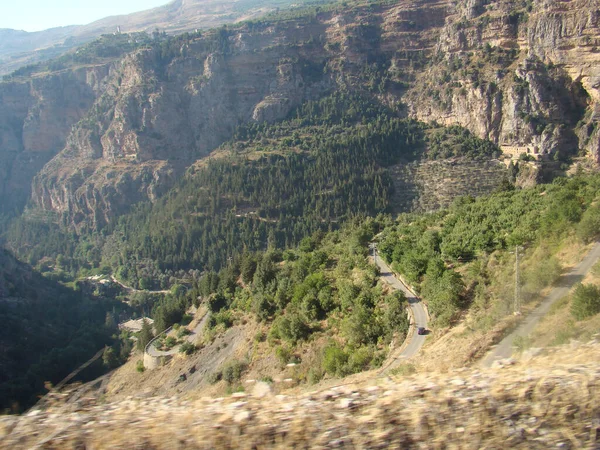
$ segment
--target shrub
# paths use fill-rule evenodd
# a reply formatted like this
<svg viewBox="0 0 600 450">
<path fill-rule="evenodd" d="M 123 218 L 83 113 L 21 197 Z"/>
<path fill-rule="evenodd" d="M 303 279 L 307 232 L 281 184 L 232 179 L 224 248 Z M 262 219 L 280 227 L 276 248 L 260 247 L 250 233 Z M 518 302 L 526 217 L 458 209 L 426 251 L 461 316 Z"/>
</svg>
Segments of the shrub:
<svg viewBox="0 0 600 450">
<path fill-rule="evenodd" d="M 330 344 L 324 349 L 323 358 L 323 369 L 328 373 L 334 375 L 341 376 L 345 374 L 346 370 L 345 366 L 348 360 L 348 356 L 345 351 L 336 344 Z"/>
<path fill-rule="evenodd" d="M 278 334 L 284 339 L 293 344 L 305 339 L 310 335 L 311 331 L 310 327 L 298 313 L 290 313 L 285 315 L 278 321 L 277 326 Z"/>
<path fill-rule="evenodd" d="M 240 380 L 242 373 L 247 369 L 247 364 L 243 362 L 237 361 L 233 361 L 223 369 L 222 373 L 222 377 L 228 384 L 232 384 Z"/>
<path fill-rule="evenodd" d="M 575 319 L 580 320 L 587 318 L 600 313 L 600 290 L 597 286 L 590 284 L 587 285 L 583 284 L 578 284 L 572 296 L 571 313 Z"/>
<path fill-rule="evenodd" d="M 217 313 L 213 313 L 209 319 L 208 324 L 208 328 L 215 328 L 220 325 L 223 325 L 223 329 L 226 329 L 232 326 L 233 322 L 230 310 L 226 310 Z"/>
<path fill-rule="evenodd" d="M 582 216 L 581 220 L 576 228 L 576 233 L 579 238 L 585 243 L 589 243 L 597 236 L 600 229 L 600 207 L 595 206 L 589 208 Z"/>
<path fill-rule="evenodd" d="M 181 322 L 183 325 L 187 325 L 193 320 L 193 316 L 189 314 L 184 314 L 181 320 Z"/>
<path fill-rule="evenodd" d="M 277 347 L 275 352 L 277 357 L 281 363 L 281 364 L 285 365 L 290 361 L 292 354 L 291 350 L 289 348 L 285 347 Z"/>
<path fill-rule="evenodd" d="M 228 306 L 228 300 L 222 293 L 218 293 L 210 296 L 207 301 L 207 306 L 211 312 L 216 313 Z"/>
<path fill-rule="evenodd" d="M 363 346 L 349 353 L 348 366 L 349 371 L 353 373 L 359 372 L 368 369 L 373 359 L 374 353 L 374 348 L 370 346 Z"/>
<path fill-rule="evenodd" d="M 222 376 L 223 376 L 221 371 L 218 371 L 211 373 L 208 377 L 207 381 L 211 384 L 215 384 L 222 380 Z"/>
<path fill-rule="evenodd" d="M 407 363 L 403 363 L 391 370 L 390 373 L 391 375 L 400 376 L 407 376 L 415 373 L 416 372 L 416 368 L 413 364 Z"/>
<path fill-rule="evenodd" d="M 180 328 L 177 334 L 178 339 L 179 338 L 183 338 L 181 337 L 187 336 L 191 334 L 191 331 L 188 329 L 183 327 L 181 328 Z"/>
<path fill-rule="evenodd" d="M 173 347 L 177 344 L 177 340 L 175 337 L 171 336 L 170 336 L 166 338 L 164 342 L 165 347 L 169 349 Z"/>
<path fill-rule="evenodd" d="M 136 364 L 136 368 L 137 372 L 143 373 L 145 371 L 145 367 L 143 361 L 144 360 L 138 360 Z"/>
<path fill-rule="evenodd" d="M 193 353 L 197 350 L 197 347 L 193 344 L 189 342 L 185 342 L 179 347 L 179 352 L 187 355 L 191 355 Z"/>
<path fill-rule="evenodd" d="M 324 374 L 322 370 L 314 368 L 310 368 L 307 375 L 307 379 L 310 384 L 317 384 L 322 379 Z"/>
</svg>

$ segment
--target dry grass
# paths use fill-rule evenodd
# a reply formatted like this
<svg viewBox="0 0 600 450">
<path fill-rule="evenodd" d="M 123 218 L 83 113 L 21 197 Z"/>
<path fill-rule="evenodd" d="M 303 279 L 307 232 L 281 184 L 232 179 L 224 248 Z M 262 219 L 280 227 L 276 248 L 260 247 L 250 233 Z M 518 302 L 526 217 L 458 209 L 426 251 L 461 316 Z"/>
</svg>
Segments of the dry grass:
<svg viewBox="0 0 600 450">
<path fill-rule="evenodd" d="M 531 337 L 530 344 L 533 347 L 542 347 L 560 345 L 566 344 L 573 339 L 580 340 L 588 340 L 594 335 L 600 332 L 600 314 L 591 317 L 584 320 L 578 321 L 574 319 L 570 312 L 571 304 L 571 300 L 570 296 L 566 296 L 557 302 L 550 311 L 540 322 L 534 331 Z M 600 263 L 597 263 L 583 280 L 583 284 L 594 284 L 600 287 Z"/>
<path fill-rule="evenodd" d="M 242 394 L 227 398 L 187 400 L 180 397 L 125 400 L 117 403 L 97 406 L 67 405 L 21 417 L 7 417 L 0 420 L 0 448 L 37 448 L 56 449 L 83 448 L 104 449 L 167 448 L 171 449 L 248 448 L 517 448 L 597 448 L 600 444 L 600 367 L 600 345 L 597 341 L 584 345 L 555 348 L 533 358 L 526 353 L 523 361 L 494 370 L 479 371 L 459 370 L 447 375 L 435 373 L 422 376 L 393 379 L 388 377 L 296 396 L 276 396 L 264 392 L 259 396 Z"/>
</svg>

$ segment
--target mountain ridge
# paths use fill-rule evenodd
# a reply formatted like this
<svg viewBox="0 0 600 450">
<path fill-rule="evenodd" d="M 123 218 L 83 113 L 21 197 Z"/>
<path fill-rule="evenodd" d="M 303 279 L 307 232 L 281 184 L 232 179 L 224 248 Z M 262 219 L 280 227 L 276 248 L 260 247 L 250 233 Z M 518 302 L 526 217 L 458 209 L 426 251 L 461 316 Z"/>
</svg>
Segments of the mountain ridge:
<svg viewBox="0 0 600 450">
<path fill-rule="evenodd" d="M 33 32 L 27 32 L 22 30 L 0 29 L 0 69 L 0 76 L 8 74 L 22 66 L 47 60 L 61 55 L 105 34 L 112 34 L 119 30 L 126 32 L 153 31 L 157 28 L 170 34 L 175 34 L 198 29 L 210 28 L 223 24 L 251 18 L 290 3 L 285 0 L 266 0 L 260 5 L 252 0 L 223 2 L 211 0 L 194 0 L 190 1 L 174 0 L 165 5 L 128 14 L 109 16 L 83 25 L 71 25 Z"/>
</svg>

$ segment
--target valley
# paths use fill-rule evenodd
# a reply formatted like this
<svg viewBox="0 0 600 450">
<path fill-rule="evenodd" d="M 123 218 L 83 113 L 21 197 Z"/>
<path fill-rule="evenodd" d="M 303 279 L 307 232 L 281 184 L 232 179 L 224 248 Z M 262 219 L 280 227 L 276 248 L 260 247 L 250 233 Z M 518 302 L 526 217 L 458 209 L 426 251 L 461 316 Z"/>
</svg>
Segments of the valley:
<svg viewBox="0 0 600 450">
<path fill-rule="evenodd" d="M 575 338 L 590 355 L 597 351 L 597 318 L 600 313 L 600 288 L 596 264 L 600 223 L 600 71 L 600 11 L 592 0 L 358 1 L 300 5 L 258 16 L 280 3 L 237 5 L 251 16 L 227 16 L 228 24 L 210 29 L 188 30 L 188 22 L 168 22 L 169 34 L 134 31 L 103 35 L 72 52 L 8 74 L 0 84 L 0 241 L 5 250 L 0 282 L 0 316 L 8 325 L 2 339 L 0 410 L 19 414 L 104 346 L 103 357 L 88 368 L 46 409 L 70 414 L 81 407 L 89 421 L 103 420 L 106 408 L 124 412 L 143 404 L 153 431 L 157 416 L 172 414 L 186 431 L 196 419 L 186 416 L 185 405 L 196 402 L 210 416 L 221 407 L 223 425 L 205 434 L 215 440 L 223 430 L 261 421 L 260 403 L 293 395 L 300 410 L 314 400 L 322 406 L 329 395 L 345 410 L 371 414 L 391 442 L 415 444 L 426 438 L 424 427 L 457 440 L 463 424 L 435 427 L 424 410 L 404 424 L 412 430 L 401 436 L 387 426 L 383 391 L 414 406 L 413 392 L 428 392 L 425 383 L 443 384 L 445 400 L 455 385 L 461 396 L 473 386 L 482 423 L 461 418 L 478 429 L 472 443 L 496 443 L 513 428 L 489 427 L 493 414 L 483 397 L 491 396 L 510 412 L 509 399 L 531 405 L 532 396 L 508 393 L 506 385 L 522 382 L 529 357 L 540 367 L 529 389 L 541 389 L 543 364 L 567 364 L 595 389 L 596 368 L 560 346 Z M 11 419 L 0 421 L 0 436 L 52 447 L 80 439 L 96 443 L 96 426 L 86 439 L 34 406 L 35 413 L 22 419 L 23 430 L 43 422 L 46 432 L 27 439 Z M 330 420 L 340 439 L 361 440 L 346 428 L 353 414 Z M 117 324 L 144 317 L 152 318 L 138 333 L 120 329 Z M 566 385 L 552 379 L 572 401 L 580 401 L 576 382 Z M 582 400 L 581 423 L 588 427 L 596 406 Z M 552 443 L 565 438 L 567 431 L 559 427 L 544 434 Z M 21 341 L 16 330 L 39 328 L 39 335 Z M 163 434 L 142 433 L 147 442 L 164 446 Z M 522 431 L 514 445 L 531 443 L 536 432 Z M 556 415 L 535 410 L 530 417 L 555 423 Z M 280 442 L 307 442 L 290 429 Z M 596 438 L 573 428 L 578 445 Z M 539 403 L 564 401 L 547 393 L 534 398 Z M 355 384 L 356 405 L 341 391 Z M 17 352 L 31 355 L 23 364 L 14 362 Z M 427 405 L 439 406 L 434 395 L 425 394 Z M 173 2 L 184 10 L 197 3 Z M 55 337 L 41 346 L 44 333 Z M 252 406 L 222 406 L 238 401 Z M 154 403 L 167 398 L 168 409 Z M 38 325 L 47 308 L 47 324 Z"/>
</svg>

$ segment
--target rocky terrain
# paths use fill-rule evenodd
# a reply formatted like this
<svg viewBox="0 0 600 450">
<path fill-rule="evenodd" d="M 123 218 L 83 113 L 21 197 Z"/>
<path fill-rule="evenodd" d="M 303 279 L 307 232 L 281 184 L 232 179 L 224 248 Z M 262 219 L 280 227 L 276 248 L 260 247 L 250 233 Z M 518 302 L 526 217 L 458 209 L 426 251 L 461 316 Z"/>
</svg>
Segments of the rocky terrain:
<svg viewBox="0 0 600 450">
<path fill-rule="evenodd" d="M 37 208 L 63 215 L 66 223 L 76 228 L 100 228 L 141 199 L 154 199 L 169 188 L 186 167 L 205 156 L 230 137 L 239 124 L 265 121 L 274 122 L 286 116 L 295 106 L 335 90 L 353 89 L 389 106 L 400 106 L 410 118 L 449 125 L 456 123 L 501 146 L 505 153 L 517 157 L 523 152 L 558 159 L 581 152 L 599 160 L 598 104 L 600 19 L 596 4 L 590 0 L 566 2 L 462 1 L 455 4 L 443 0 L 327 7 L 304 14 L 267 19 L 173 41 L 169 51 L 146 47 L 117 60 L 0 84 L 1 151 L 4 188 L 12 193 L 7 209 L 23 207 L 34 175 L 31 203 Z"/>
<path fill-rule="evenodd" d="M 22 417 L 10 416 L 0 419 L 0 448 L 250 448 L 506 448 L 597 448 L 600 443 L 600 411 L 597 403 L 600 375 L 596 361 L 600 356 L 600 344 L 595 340 L 585 344 L 576 343 L 553 349 L 532 349 L 523 354 L 519 360 L 507 360 L 488 370 L 462 369 L 446 374 L 433 373 L 409 377 L 378 377 L 370 372 L 343 384 L 310 391 L 277 393 L 268 383 L 247 381 L 245 393 L 237 393 L 225 398 L 170 397 L 130 398 L 114 403 L 96 403 L 91 398 L 57 403 L 45 409 L 34 409 Z"/>
</svg>

